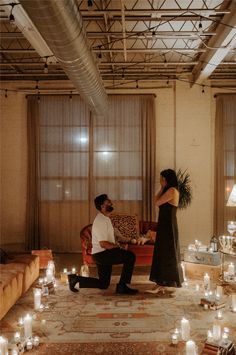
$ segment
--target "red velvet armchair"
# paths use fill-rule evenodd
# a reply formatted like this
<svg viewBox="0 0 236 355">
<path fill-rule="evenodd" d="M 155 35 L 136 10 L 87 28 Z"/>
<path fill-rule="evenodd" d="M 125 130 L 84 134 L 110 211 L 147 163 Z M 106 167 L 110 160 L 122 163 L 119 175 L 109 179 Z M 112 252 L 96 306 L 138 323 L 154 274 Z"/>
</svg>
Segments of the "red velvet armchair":
<svg viewBox="0 0 236 355">
<path fill-rule="evenodd" d="M 128 249 L 134 252 L 136 256 L 136 265 L 141 266 L 151 265 L 153 252 L 154 242 L 150 241 L 142 245 L 132 244 L 128 244 Z M 82 251 L 82 255 L 83 263 L 89 266 L 95 265 L 95 264 L 91 255 L 92 243 L 92 239 L 91 232 L 92 224 L 88 224 L 81 230 L 80 234 Z M 155 222 L 140 221 L 138 224 L 139 226 L 137 233 L 141 235 L 144 235 L 149 231 L 147 230 L 156 231 L 157 223 Z M 128 230 L 132 233 L 131 229 Z M 125 231 L 121 230 L 121 233 Z"/>
</svg>

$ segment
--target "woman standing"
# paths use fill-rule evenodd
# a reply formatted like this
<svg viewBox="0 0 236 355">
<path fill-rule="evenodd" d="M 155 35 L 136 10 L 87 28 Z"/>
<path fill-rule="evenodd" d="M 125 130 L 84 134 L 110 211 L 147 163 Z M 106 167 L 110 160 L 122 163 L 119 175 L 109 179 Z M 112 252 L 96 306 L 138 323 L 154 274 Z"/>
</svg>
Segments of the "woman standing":
<svg viewBox="0 0 236 355">
<path fill-rule="evenodd" d="M 165 286 L 174 287 L 180 287 L 183 281 L 183 277 L 181 265 L 179 241 L 178 236 L 178 229 L 176 215 L 179 199 L 178 183 L 175 171 L 171 169 L 166 169 L 161 172 L 160 179 L 161 188 L 155 197 L 155 205 L 159 207 L 159 213 L 157 229 L 157 235 L 154 248 L 153 257 L 150 275 L 150 280 L 156 283 L 154 290 L 147 291 L 152 293 L 165 292 Z"/>
</svg>

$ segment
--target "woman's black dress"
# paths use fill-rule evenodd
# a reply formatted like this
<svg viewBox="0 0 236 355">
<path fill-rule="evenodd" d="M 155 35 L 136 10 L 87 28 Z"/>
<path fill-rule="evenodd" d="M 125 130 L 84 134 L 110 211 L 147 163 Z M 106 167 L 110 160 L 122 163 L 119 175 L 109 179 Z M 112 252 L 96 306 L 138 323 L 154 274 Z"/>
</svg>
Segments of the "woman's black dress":
<svg viewBox="0 0 236 355">
<path fill-rule="evenodd" d="M 150 275 L 150 280 L 158 284 L 158 285 L 174 287 L 181 287 L 183 280 L 183 276 L 181 264 L 179 243 L 178 236 L 178 230 L 176 214 L 178 208 L 168 203 L 164 203 L 159 208 L 159 215 L 157 229 L 157 234 L 155 243 L 154 248 L 153 257 Z"/>
</svg>

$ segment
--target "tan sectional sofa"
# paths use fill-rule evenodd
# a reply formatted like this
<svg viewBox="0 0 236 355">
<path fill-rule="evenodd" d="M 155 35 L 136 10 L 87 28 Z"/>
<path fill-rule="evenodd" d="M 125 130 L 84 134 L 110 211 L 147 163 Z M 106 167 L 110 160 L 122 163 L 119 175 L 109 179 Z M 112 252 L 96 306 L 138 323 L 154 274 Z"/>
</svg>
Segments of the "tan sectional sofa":
<svg viewBox="0 0 236 355">
<path fill-rule="evenodd" d="M 16 255 L 13 259 L 8 260 L 6 264 L 0 264 L 0 319 L 2 319 L 8 311 L 23 294 L 27 291 L 34 281 L 38 278 L 39 274 L 39 257 L 35 255 L 24 254 L 26 255 Z"/>
</svg>

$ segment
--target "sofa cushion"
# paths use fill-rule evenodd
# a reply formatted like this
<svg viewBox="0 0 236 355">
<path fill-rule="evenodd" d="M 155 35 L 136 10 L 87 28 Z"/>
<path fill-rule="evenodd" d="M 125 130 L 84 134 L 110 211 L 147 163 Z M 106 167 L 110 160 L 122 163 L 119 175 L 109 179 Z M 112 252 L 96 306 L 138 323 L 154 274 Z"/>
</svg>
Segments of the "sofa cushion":
<svg viewBox="0 0 236 355">
<path fill-rule="evenodd" d="M 8 311 L 15 303 L 21 295 L 22 293 L 23 277 L 23 273 L 11 269 L 10 264 L 1 264 L 0 267 L 0 318 L 1 320 Z"/>
</svg>

